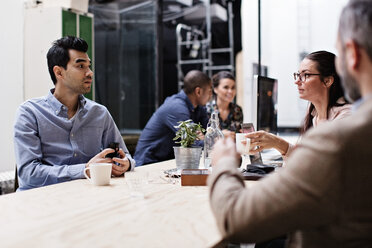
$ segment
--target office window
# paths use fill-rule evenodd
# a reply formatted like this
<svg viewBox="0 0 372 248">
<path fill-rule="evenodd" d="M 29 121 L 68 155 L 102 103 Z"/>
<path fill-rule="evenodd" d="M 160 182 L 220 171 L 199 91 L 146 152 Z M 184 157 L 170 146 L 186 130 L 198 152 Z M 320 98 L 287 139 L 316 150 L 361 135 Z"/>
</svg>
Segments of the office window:
<svg viewBox="0 0 372 248">
<path fill-rule="evenodd" d="M 95 68 L 96 90 L 96 101 L 106 106 L 109 110 L 121 132 L 122 133 L 138 133 L 145 125 L 158 105 L 158 68 L 159 64 L 158 47 L 158 14 L 159 4 L 155 1 L 127 1 L 123 2 L 117 1 L 102 4 L 94 3 L 90 4 L 89 11 L 94 14 Z"/>
</svg>

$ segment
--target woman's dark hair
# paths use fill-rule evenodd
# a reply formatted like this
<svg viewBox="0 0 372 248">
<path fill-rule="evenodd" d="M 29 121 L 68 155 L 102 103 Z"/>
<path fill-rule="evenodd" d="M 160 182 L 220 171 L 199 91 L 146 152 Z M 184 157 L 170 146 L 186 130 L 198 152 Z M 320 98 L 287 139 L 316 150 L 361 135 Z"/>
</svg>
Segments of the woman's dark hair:
<svg viewBox="0 0 372 248">
<path fill-rule="evenodd" d="M 305 58 L 310 60 L 316 63 L 316 67 L 320 75 L 322 83 L 326 77 L 332 76 L 335 79 L 329 90 L 329 100 L 327 108 L 327 116 L 330 109 L 335 106 L 340 106 L 344 105 L 349 102 L 344 98 L 344 91 L 341 85 L 340 79 L 336 71 L 335 62 L 336 57 L 333 53 L 325 51 L 317 51 L 307 55 Z M 312 127 L 313 125 L 312 121 L 313 117 L 311 114 L 315 107 L 311 102 L 309 108 L 300 131 L 301 134 L 305 133 L 308 129 Z M 337 100 L 342 97 L 346 100 L 341 103 L 337 103 Z"/>
<path fill-rule="evenodd" d="M 234 81 L 235 81 L 235 79 L 232 73 L 231 73 L 227 71 L 221 71 L 217 73 L 212 76 L 213 88 L 214 88 L 218 87 L 221 79 L 226 79 L 224 78 L 230 79 Z"/>
<path fill-rule="evenodd" d="M 51 78 L 54 84 L 56 84 L 56 78 L 53 69 L 54 66 L 60 66 L 67 70 L 67 65 L 70 59 L 69 50 L 71 49 L 86 53 L 88 49 L 88 45 L 85 40 L 77 37 L 71 36 L 67 36 L 54 41 L 52 46 L 49 50 L 47 54 L 47 58 L 48 68 Z"/>
</svg>

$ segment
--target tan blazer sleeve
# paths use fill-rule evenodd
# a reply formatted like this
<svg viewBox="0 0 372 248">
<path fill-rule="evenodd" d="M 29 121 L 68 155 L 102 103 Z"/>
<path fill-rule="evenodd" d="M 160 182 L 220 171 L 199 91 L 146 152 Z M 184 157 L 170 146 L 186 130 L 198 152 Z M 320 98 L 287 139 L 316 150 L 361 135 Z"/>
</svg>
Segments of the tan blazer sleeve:
<svg viewBox="0 0 372 248">
<path fill-rule="evenodd" d="M 318 226 L 333 221 L 337 216 L 340 186 L 340 174 L 337 166 L 329 166 L 339 163 L 338 158 L 335 154 L 339 148 L 339 144 L 335 136 L 326 131 L 321 134 L 310 131 L 301 141 L 291 155 L 287 162 L 287 167 L 276 172 L 259 181 L 252 187 L 246 188 L 244 183 L 239 173 L 236 169 L 236 161 L 232 158 L 225 158 L 213 167 L 213 172 L 207 181 L 210 187 L 210 201 L 212 209 L 217 221 L 218 227 L 224 237 L 232 241 L 251 243 L 262 241 L 303 228 Z"/>
</svg>

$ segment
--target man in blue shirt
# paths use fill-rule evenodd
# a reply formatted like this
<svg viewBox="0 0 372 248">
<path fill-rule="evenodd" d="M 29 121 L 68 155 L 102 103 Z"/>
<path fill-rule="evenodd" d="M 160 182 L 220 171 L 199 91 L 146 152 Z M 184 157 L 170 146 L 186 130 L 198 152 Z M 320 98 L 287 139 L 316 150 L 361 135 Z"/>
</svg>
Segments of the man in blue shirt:
<svg viewBox="0 0 372 248">
<path fill-rule="evenodd" d="M 48 67 L 55 88 L 51 90 L 47 96 L 29 100 L 22 104 L 17 111 L 14 132 L 15 153 L 19 180 L 19 191 L 76 179 L 84 178 L 83 170 L 93 163 L 112 163 L 112 174 L 118 176 L 135 167 L 135 162 L 131 157 L 124 143 L 120 133 L 107 109 L 103 106 L 85 98 L 83 94 L 88 93 L 91 89 L 93 74 L 90 68 L 91 62 L 87 54 L 88 44 L 80 38 L 69 36 L 57 40 L 49 50 L 47 55 Z M 106 154 L 113 153 L 113 149 L 107 148 L 112 141 L 120 144 L 119 158 L 106 158 Z"/>
<path fill-rule="evenodd" d="M 173 146 L 175 146 L 173 139 L 177 130 L 174 126 L 178 125 L 177 122 L 191 119 L 196 123 L 200 123 L 205 129 L 208 121 L 208 116 L 204 106 L 209 100 L 212 94 L 212 87 L 210 78 L 200 71 L 195 70 L 188 72 L 184 79 L 184 87 L 179 93 L 167 98 L 165 101 L 153 115 L 145 127 L 138 142 L 134 158 L 137 166 L 166 160 L 174 158 Z M 195 145 L 201 145 L 204 143 L 198 140 Z"/>
</svg>

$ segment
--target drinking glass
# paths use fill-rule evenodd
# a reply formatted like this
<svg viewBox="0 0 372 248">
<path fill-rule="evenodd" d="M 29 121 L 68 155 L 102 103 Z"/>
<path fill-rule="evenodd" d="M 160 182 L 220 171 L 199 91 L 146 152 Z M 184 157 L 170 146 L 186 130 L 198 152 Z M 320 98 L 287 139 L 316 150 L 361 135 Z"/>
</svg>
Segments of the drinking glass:
<svg viewBox="0 0 372 248">
<path fill-rule="evenodd" d="M 236 136 L 236 148 L 237 152 L 241 154 L 242 158 L 242 164 L 245 164 L 246 160 L 249 159 L 249 155 L 250 143 L 250 139 L 245 137 L 245 133 L 237 133 Z M 245 141 L 246 143 L 247 144 L 243 144 L 242 141 Z"/>
<path fill-rule="evenodd" d="M 146 197 L 145 196 L 145 188 L 148 183 L 148 173 L 146 172 L 135 171 L 133 172 L 127 172 L 124 177 L 129 188 L 131 197 L 142 198 Z"/>
</svg>

